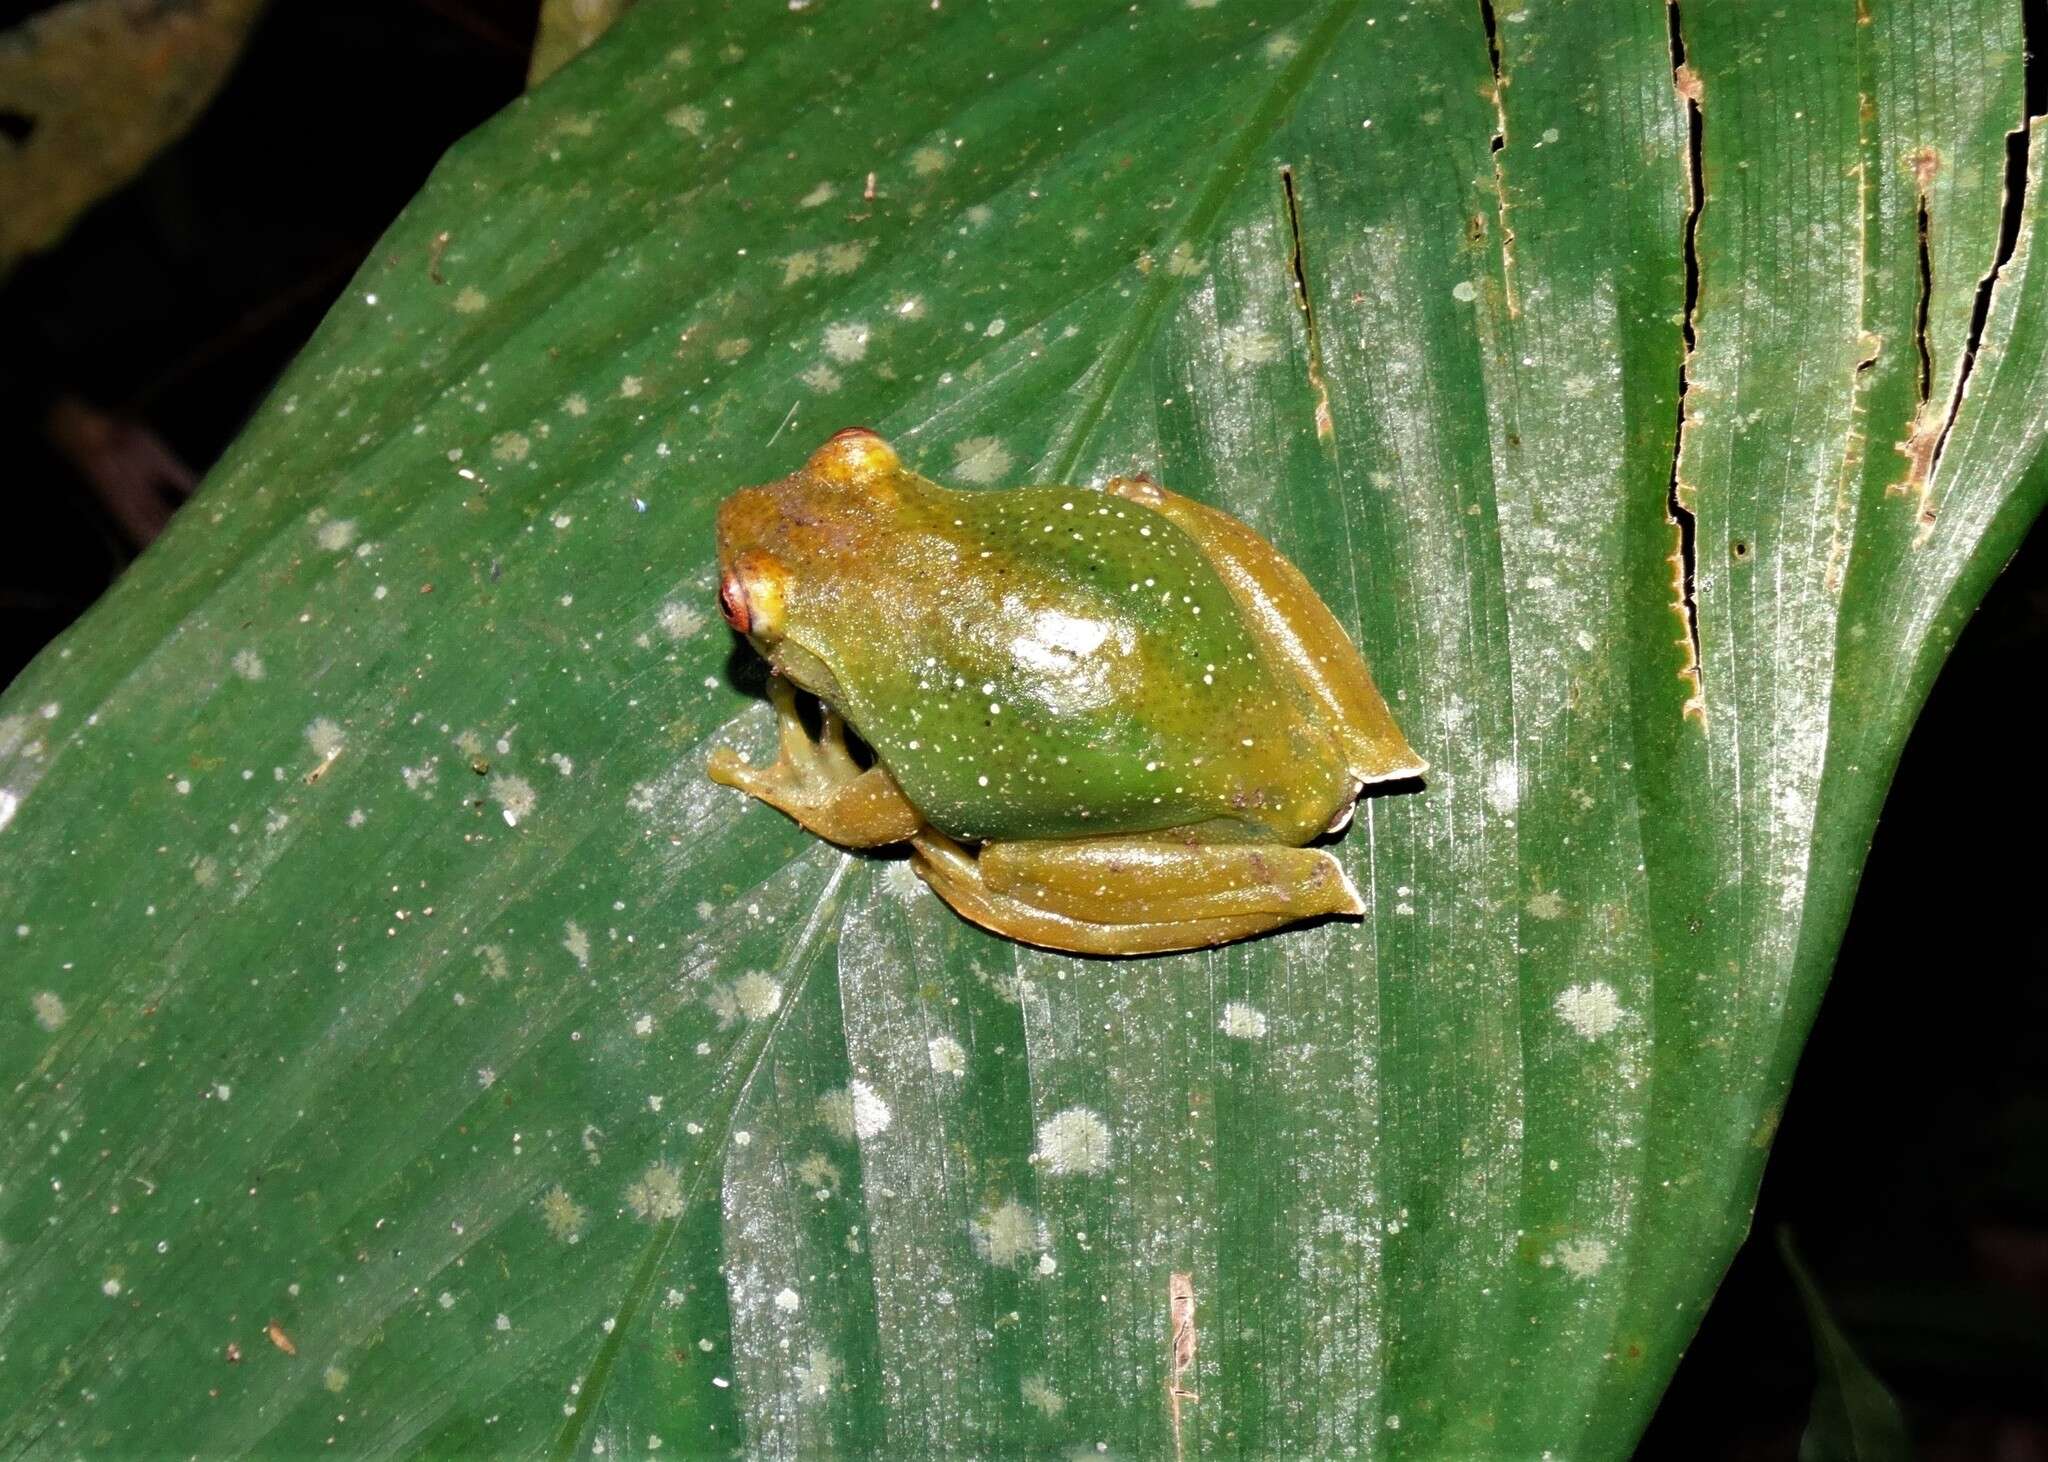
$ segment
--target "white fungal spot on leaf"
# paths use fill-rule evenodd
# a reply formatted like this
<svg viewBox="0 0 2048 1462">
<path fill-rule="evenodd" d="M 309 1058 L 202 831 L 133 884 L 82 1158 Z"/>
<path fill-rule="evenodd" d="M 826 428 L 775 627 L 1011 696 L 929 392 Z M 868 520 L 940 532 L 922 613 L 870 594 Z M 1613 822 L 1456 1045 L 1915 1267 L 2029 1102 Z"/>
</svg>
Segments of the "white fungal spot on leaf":
<svg viewBox="0 0 2048 1462">
<path fill-rule="evenodd" d="M 720 1018 L 721 1029 L 739 1019 L 756 1020 L 770 1018 L 782 1007 L 783 987 L 764 972 L 752 971 L 744 974 L 730 984 L 716 987 L 707 997 L 707 1004 Z"/>
<path fill-rule="evenodd" d="M 1022 1399 L 1028 1404 L 1036 1408 L 1047 1418 L 1057 1417 L 1064 1409 L 1066 1401 L 1044 1375 L 1034 1375 L 1023 1379 L 1020 1388 Z"/>
<path fill-rule="evenodd" d="M 33 996 L 30 1003 L 37 1026 L 47 1032 L 54 1032 L 64 1025 L 68 1017 L 66 1004 L 55 992 L 43 991 Z"/>
<path fill-rule="evenodd" d="M 668 125 L 696 137 L 703 137 L 708 118 L 707 114 L 702 108 L 686 104 L 673 107 L 664 115 Z"/>
<path fill-rule="evenodd" d="M 466 314 L 479 313 L 488 307 L 489 299 L 483 292 L 471 285 L 459 291 L 453 302 L 453 308 L 458 312 Z"/>
<path fill-rule="evenodd" d="M 264 661 L 254 649 L 243 649 L 235 654 L 230 663 L 234 672 L 246 680 L 253 682 L 262 680 L 266 674 Z"/>
<path fill-rule="evenodd" d="M 1218 1028 L 1225 1034 L 1236 1038 L 1250 1040 L 1264 1037 L 1268 1030 L 1268 1019 L 1264 1013 L 1246 1002 L 1230 1002 L 1223 1007 Z"/>
<path fill-rule="evenodd" d="M 850 321 L 829 325 L 824 332 L 822 342 L 825 352 L 834 359 L 844 363 L 858 362 L 866 355 L 869 341 L 869 328 L 864 322 Z"/>
<path fill-rule="evenodd" d="M 501 773 L 492 776 L 489 783 L 490 796 L 501 806 L 503 819 L 508 826 L 515 826 L 532 812 L 537 803 L 537 794 L 526 778 L 513 774 Z"/>
<path fill-rule="evenodd" d="M 927 1044 L 929 1061 L 932 1071 L 944 1075 L 961 1076 L 965 1074 L 967 1061 L 966 1053 L 960 1042 L 947 1034 L 931 1038 Z"/>
<path fill-rule="evenodd" d="M 339 755 L 344 746 L 346 737 L 343 728 L 331 719 L 320 718 L 307 725 L 304 733 L 309 747 L 317 757 L 325 762 Z"/>
<path fill-rule="evenodd" d="M 540 1201 L 541 1216 L 550 1236 L 563 1243 L 574 1244 L 580 1241 L 588 1220 L 588 1210 L 576 1201 L 564 1187 L 556 1185 Z"/>
<path fill-rule="evenodd" d="M 1108 1167 L 1112 1156 L 1112 1139 L 1107 1125 L 1099 1115 L 1086 1107 L 1076 1106 L 1062 1111 L 1040 1124 L 1038 1131 L 1038 1147 L 1032 1158 L 1054 1175 L 1083 1175 L 1099 1173 Z"/>
<path fill-rule="evenodd" d="M 978 485 L 991 484 L 1001 479 L 1013 466 L 1013 458 L 999 437 L 992 436 L 978 436 L 957 442 L 954 446 L 955 460 L 951 475 L 957 480 Z"/>
<path fill-rule="evenodd" d="M 1050 1236 L 1043 1221 L 1027 1206 L 1012 1197 L 1000 1204 L 984 1208 L 980 1216 L 970 1223 L 970 1233 L 977 1255 L 995 1267 L 1008 1268 L 1050 1246 Z"/>
<path fill-rule="evenodd" d="M 591 943 L 588 935 L 575 921 L 568 921 L 565 925 L 565 936 L 562 942 L 562 947 L 571 954 L 580 968 L 588 969 L 591 950 Z"/>
<path fill-rule="evenodd" d="M 663 1162 L 657 1162 L 650 1165 L 627 1189 L 626 1202 L 636 1217 L 648 1222 L 660 1222 L 680 1217 L 685 1210 L 686 1204 L 682 1189 L 681 1176 L 677 1169 Z"/>
<path fill-rule="evenodd" d="M 358 530 L 353 519 L 331 519 L 320 523 L 315 532 L 316 543 L 324 550 L 332 552 L 343 552 L 355 543 Z"/>
<path fill-rule="evenodd" d="M 658 621 L 661 632 L 672 640 L 682 640 L 695 635 L 706 623 L 705 615 L 693 606 L 680 601 L 669 601 L 662 606 Z"/>
<path fill-rule="evenodd" d="M 1558 996 L 1554 1006 L 1560 1018 L 1582 1037 L 1591 1040 L 1608 1034 L 1618 1027 L 1626 1014 L 1613 987 L 1607 983 L 1596 981 L 1569 987 Z"/>
<path fill-rule="evenodd" d="M 868 1082 L 856 1079 L 847 1087 L 828 1092 L 818 1100 L 817 1111 L 820 1122 L 844 1141 L 871 1140 L 888 1129 L 893 1121 L 893 1112 Z"/>
<path fill-rule="evenodd" d="M 1575 1279 L 1588 1279 L 1599 1273 L 1610 1259 L 1610 1247 L 1605 1241 L 1595 1238 L 1577 1238 L 1560 1241 L 1549 1256 Z"/>
<path fill-rule="evenodd" d="M 1280 337 L 1249 322 L 1240 322 L 1221 329 L 1219 339 L 1223 361 L 1227 369 L 1237 372 L 1252 366 L 1268 363 L 1280 358 L 1283 348 Z"/>
</svg>

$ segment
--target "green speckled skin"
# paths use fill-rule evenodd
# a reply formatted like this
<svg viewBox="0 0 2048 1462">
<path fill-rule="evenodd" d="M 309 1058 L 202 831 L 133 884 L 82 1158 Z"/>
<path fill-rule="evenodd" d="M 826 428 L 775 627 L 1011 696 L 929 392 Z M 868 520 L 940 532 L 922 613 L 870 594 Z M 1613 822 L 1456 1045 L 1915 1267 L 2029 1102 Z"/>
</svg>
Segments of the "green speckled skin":
<svg viewBox="0 0 2048 1462">
<path fill-rule="evenodd" d="M 1200 841 L 1301 843 L 1321 832 L 1357 793 L 1338 744 L 1286 667 L 1272 663 L 1198 543 L 1174 523 L 1137 502 L 1084 487 L 975 492 L 947 490 L 887 459 L 821 454 L 789 478 L 734 494 L 719 514 L 720 560 L 771 580 L 781 599 L 781 641 L 760 646 L 781 671 L 834 705 L 871 747 L 916 809 L 941 833 L 975 841 L 1053 839 L 1197 828 Z"/>
</svg>

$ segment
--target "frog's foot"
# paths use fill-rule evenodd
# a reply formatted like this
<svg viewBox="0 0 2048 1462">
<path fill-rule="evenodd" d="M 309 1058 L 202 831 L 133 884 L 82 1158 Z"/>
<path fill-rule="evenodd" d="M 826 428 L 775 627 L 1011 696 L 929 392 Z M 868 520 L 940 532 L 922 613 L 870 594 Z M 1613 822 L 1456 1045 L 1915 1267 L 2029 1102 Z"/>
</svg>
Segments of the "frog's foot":
<svg viewBox="0 0 2048 1462">
<path fill-rule="evenodd" d="M 859 768 L 847 749 L 843 721 L 827 706 L 819 734 L 814 740 L 798 715 L 794 689 L 778 675 L 769 681 L 769 697 L 778 714 L 781 753 L 772 765 L 757 769 L 729 748 L 717 748 L 706 769 L 713 781 L 739 789 L 781 810 L 814 834 L 845 847 L 871 847 L 906 841 L 922 826 L 922 820 L 883 767 Z"/>
<path fill-rule="evenodd" d="M 962 916 L 1013 939 L 1050 948 L 1093 954 L 1129 955 L 1208 946 L 1233 941 L 1319 915 L 1363 913 L 1364 904 L 1337 860 L 1322 849 L 1242 844 L 1181 844 L 1140 837 L 988 844 L 977 857 L 929 829 L 913 838 L 915 871 Z"/>
</svg>

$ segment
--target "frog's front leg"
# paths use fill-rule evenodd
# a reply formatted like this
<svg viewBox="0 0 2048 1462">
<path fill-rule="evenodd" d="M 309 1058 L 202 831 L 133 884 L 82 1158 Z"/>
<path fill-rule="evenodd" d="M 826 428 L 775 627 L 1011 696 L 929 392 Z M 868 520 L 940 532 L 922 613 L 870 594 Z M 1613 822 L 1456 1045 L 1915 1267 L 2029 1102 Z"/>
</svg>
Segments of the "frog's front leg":
<svg viewBox="0 0 2048 1462">
<path fill-rule="evenodd" d="M 924 822 L 883 767 L 859 768 L 846 748 L 843 721 L 826 706 L 820 732 L 814 740 L 799 717 L 794 691 L 787 680 L 778 675 L 769 681 L 769 697 L 778 714 L 781 753 L 771 766 L 757 769 L 729 748 L 718 748 L 708 762 L 707 773 L 714 781 L 740 789 L 781 810 L 814 834 L 845 847 L 871 847 L 907 841 Z"/>
<path fill-rule="evenodd" d="M 1362 913 L 1364 904 L 1335 858 L 1323 850 L 1277 845 L 1181 843 L 1154 836 L 986 844 L 977 857 L 929 829 L 913 839 L 915 871 L 964 917 L 1011 938 L 1052 948 L 1092 954 L 1133 955 L 1227 943 L 1317 915 Z"/>
</svg>

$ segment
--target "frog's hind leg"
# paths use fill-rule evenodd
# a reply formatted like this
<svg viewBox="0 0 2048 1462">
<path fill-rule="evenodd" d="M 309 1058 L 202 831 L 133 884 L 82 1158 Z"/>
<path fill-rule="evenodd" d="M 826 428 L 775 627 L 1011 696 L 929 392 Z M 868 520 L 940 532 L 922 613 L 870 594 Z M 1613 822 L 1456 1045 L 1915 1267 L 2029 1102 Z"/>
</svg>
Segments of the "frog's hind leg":
<svg viewBox="0 0 2048 1462">
<path fill-rule="evenodd" d="M 798 714 L 794 692 L 787 680 L 777 675 L 769 681 L 769 697 L 776 710 L 780 729 L 780 753 L 773 765 L 757 769 L 729 748 L 717 748 L 706 767 L 711 780 L 740 789 L 781 810 L 814 834 L 846 847 L 872 847 L 907 841 L 923 821 L 882 766 L 861 770 L 846 747 L 843 721 L 827 706 L 819 735 L 813 739 Z"/>
<path fill-rule="evenodd" d="M 1245 844 L 1177 844 L 1144 837 L 988 844 L 976 858 L 953 842 L 927 830 L 913 839 L 915 869 L 961 916 L 1019 941 L 1080 953 L 1129 955 L 1208 946 L 1238 940 L 1320 914 L 1360 914 L 1364 905 L 1337 861 L 1324 850 Z"/>
<path fill-rule="evenodd" d="M 1290 669 L 1330 719 L 1342 744 L 1350 772 L 1362 784 L 1418 776 L 1427 766 L 1407 744 L 1356 647 L 1298 568 L 1258 533 L 1235 518 L 1163 488 L 1147 477 L 1118 477 L 1105 484 L 1106 491 L 1159 513 L 1196 540 L 1265 648 Z"/>
</svg>

